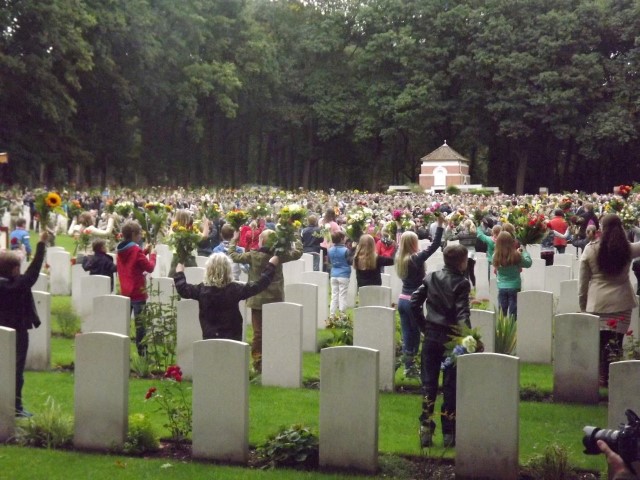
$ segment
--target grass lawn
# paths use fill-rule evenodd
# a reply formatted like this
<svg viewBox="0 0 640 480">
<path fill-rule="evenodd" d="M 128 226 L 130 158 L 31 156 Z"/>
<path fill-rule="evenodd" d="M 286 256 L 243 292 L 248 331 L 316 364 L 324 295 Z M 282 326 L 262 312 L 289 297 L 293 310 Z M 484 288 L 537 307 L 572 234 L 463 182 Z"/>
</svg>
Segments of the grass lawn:
<svg viewBox="0 0 640 480">
<path fill-rule="evenodd" d="M 337 479 L 354 477 L 349 475 L 277 471 L 261 471 L 204 463 L 154 459 L 131 458 L 118 455 L 101 455 L 64 451 L 52 451 L 5 445 L 0 447 L 0 479 L 136 478 L 214 478 L 219 479 L 302 478 Z M 524 464 L 550 444 L 556 443 L 568 449 L 570 463 L 577 468 L 604 471 L 605 461 L 603 456 L 587 456 L 582 453 L 582 428 L 586 425 L 607 426 L 607 404 L 591 406 L 520 401 L 520 465 Z M 252 384 L 250 388 L 250 420 L 249 441 L 252 446 L 260 445 L 281 427 L 299 423 L 311 426 L 317 433 L 319 412 L 319 390 L 310 388 L 288 389 L 268 387 Z M 407 478 L 396 469 L 388 470 L 386 465 L 398 463 L 390 455 L 402 454 L 413 455 L 427 454 L 432 457 L 452 457 L 455 453 L 436 446 L 423 453 L 419 447 L 417 430 L 422 398 L 416 393 L 381 393 L 379 408 L 379 445 L 382 471 L 377 478 Z M 73 340 L 55 336 L 52 340 L 52 365 L 55 369 L 50 372 L 27 372 L 24 393 L 26 407 L 37 414 L 50 396 L 67 414 L 73 414 L 73 374 L 68 370 L 56 370 L 55 366 L 70 366 L 74 360 Z M 157 411 L 153 402 L 144 402 L 145 392 L 158 381 L 132 378 L 129 385 L 129 412 L 147 414 L 163 437 L 169 436 L 162 413 Z M 552 366 L 521 364 L 520 385 L 547 394 L 552 391 Z M 55 334 L 60 332 L 57 320 L 73 321 L 75 317 L 71 310 L 69 297 L 52 297 L 52 329 Z M 318 382 L 321 355 L 304 353 L 303 376 L 306 383 Z M 398 389 L 416 390 L 417 381 L 404 379 L 400 368 L 396 381 Z M 487 439 L 493 433 L 492 425 L 487 425 Z M 58 244 L 64 246 L 65 235 L 57 239 Z M 438 431 L 435 442 L 441 446 L 442 440 Z"/>
</svg>

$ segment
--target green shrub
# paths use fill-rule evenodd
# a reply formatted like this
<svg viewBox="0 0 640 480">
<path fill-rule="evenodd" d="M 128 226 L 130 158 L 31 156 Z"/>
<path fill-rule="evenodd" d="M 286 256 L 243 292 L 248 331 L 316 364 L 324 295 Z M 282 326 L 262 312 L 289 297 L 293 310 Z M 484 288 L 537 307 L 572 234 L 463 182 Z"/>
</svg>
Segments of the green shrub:
<svg viewBox="0 0 640 480">
<path fill-rule="evenodd" d="M 481 189 L 473 189 L 469 190 L 469 193 L 474 195 L 491 196 L 494 194 L 494 191 L 489 189 L 485 189 L 479 188 Z"/>
<path fill-rule="evenodd" d="M 498 312 L 496 320 L 495 347 L 495 353 L 500 353 L 508 355 L 512 355 L 515 351 L 517 339 L 517 323 L 514 317 Z"/>
<path fill-rule="evenodd" d="M 134 352 L 131 357 L 130 368 L 133 373 L 140 378 L 149 378 L 151 375 L 151 363 L 147 356 L 141 356 Z"/>
<path fill-rule="evenodd" d="M 527 469 L 531 474 L 533 478 L 540 480 L 563 480 L 573 478 L 574 469 L 570 466 L 568 456 L 568 451 L 566 447 L 556 444 L 551 444 L 546 446 L 543 453 L 532 458 L 526 465 Z"/>
<path fill-rule="evenodd" d="M 177 341 L 177 302 L 179 299 L 179 295 L 172 295 L 170 303 L 166 304 L 161 302 L 152 300 L 147 302 L 139 317 L 145 329 L 145 336 L 142 343 L 146 346 L 147 352 L 147 358 L 151 363 L 152 370 L 165 371 L 170 366 L 175 364 Z M 155 290 L 150 284 L 148 290 L 151 299 L 158 298 L 160 291 L 159 285 Z"/>
<path fill-rule="evenodd" d="M 258 448 L 258 453 L 262 459 L 266 462 L 265 468 L 273 468 L 283 466 L 291 467 L 298 466 L 308 468 L 316 467 L 318 463 L 319 451 L 319 444 L 317 436 L 307 427 L 300 425 L 293 425 L 287 428 L 282 428 L 277 434 L 270 436 L 266 443 Z"/>
<path fill-rule="evenodd" d="M 447 186 L 445 190 L 446 193 L 452 195 L 458 195 L 462 192 L 461 191 L 459 187 L 454 185 L 449 185 L 451 186 Z"/>
<path fill-rule="evenodd" d="M 320 348 L 334 347 L 337 346 L 353 345 L 353 322 L 349 314 L 340 312 L 337 314 L 329 317 L 326 322 L 326 330 L 331 333 L 331 337 L 325 338 L 320 344 Z"/>
<path fill-rule="evenodd" d="M 71 416 L 62 413 L 62 410 L 51 397 L 48 397 L 41 412 L 27 419 L 19 420 L 17 425 L 15 439 L 20 445 L 53 448 L 60 448 L 68 446 L 72 444 L 73 434 L 73 420 Z"/>
<path fill-rule="evenodd" d="M 61 335 L 65 338 L 74 338 L 76 334 L 80 331 L 80 319 L 73 311 L 70 303 L 57 301 L 52 303 L 52 309 L 51 314 L 59 326 Z"/>
<path fill-rule="evenodd" d="M 149 418 L 142 414 L 129 415 L 128 424 L 128 430 L 127 437 L 123 449 L 124 453 L 135 455 L 140 455 L 149 452 L 153 452 L 159 450 L 159 436 Z"/>
</svg>

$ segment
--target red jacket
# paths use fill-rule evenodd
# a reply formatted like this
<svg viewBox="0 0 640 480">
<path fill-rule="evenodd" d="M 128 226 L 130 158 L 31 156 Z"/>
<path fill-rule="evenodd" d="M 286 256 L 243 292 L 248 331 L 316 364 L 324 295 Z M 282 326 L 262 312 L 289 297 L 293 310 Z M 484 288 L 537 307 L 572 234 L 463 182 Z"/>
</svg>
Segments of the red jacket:
<svg viewBox="0 0 640 480">
<path fill-rule="evenodd" d="M 147 299 L 145 272 L 151 273 L 155 269 L 156 257 L 155 253 L 150 254 L 149 260 L 141 248 L 134 242 L 130 242 L 122 241 L 117 248 L 117 269 L 120 285 L 121 295 L 129 297 L 133 301 L 139 301 Z"/>
<path fill-rule="evenodd" d="M 568 224 L 567 223 L 562 216 L 555 216 L 548 222 L 548 226 L 555 231 L 561 234 L 565 234 L 568 228 Z M 567 240 L 559 237 L 554 236 L 553 243 L 554 246 L 567 246 Z"/>
</svg>

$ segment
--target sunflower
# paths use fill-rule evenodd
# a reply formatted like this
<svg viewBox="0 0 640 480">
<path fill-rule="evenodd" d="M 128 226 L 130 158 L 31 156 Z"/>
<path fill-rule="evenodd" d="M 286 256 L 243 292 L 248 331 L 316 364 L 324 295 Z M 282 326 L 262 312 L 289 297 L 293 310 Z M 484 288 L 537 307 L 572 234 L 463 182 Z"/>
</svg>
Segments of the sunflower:
<svg viewBox="0 0 640 480">
<path fill-rule="evenodd" d="M 53 192 L 49 192 L 45 198 L 45 203 L 46 201 L 47 206 L 53 209 L 61 206 L 62 201 L 60 196 L 57 193 Z"/>
</svg>

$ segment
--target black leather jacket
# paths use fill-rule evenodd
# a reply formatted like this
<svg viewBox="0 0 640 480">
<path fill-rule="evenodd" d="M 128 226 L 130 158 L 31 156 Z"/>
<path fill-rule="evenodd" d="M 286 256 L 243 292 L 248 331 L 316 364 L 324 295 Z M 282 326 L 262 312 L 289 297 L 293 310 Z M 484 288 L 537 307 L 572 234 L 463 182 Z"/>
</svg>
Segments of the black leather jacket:
<svg viewBox="0 0 640 480">
<path fill-rule="evenodd" d="M 423 333 L 430 329 L 450 331 L 450 327 L 460 325 L 470 326 L 470 304 L 469 300 L 470 284 L 462 272 L 445 266 L 442 270 L 428 273 L 421 286 L 411 295 L 411 307 L 414 318 Z M 425 319 L 423 306 L 426 300 L 427 314 Z"/>
</svg>

